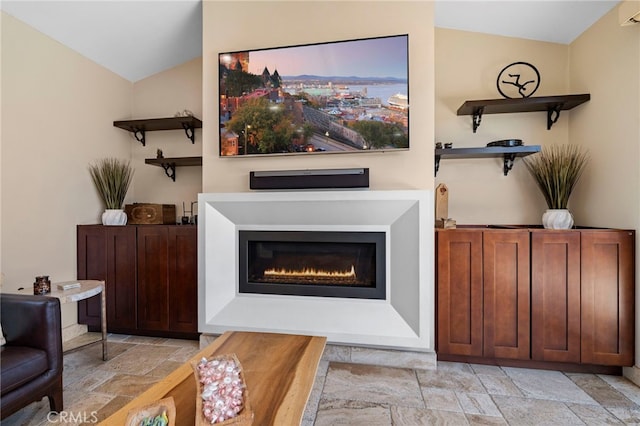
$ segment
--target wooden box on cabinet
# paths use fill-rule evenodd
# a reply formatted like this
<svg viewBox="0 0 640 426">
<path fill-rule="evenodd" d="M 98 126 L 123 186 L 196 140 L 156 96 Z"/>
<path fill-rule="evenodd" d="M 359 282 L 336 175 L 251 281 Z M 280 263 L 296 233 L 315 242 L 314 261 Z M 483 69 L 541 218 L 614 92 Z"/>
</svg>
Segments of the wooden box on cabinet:
<svg viewBox="0 0 640 426">
<path fill-rule="evenodd" d="M 109 332 L 132 334 L 192 338 L 197 338 L 197 226 L 160 225 L 122 226 L 80 225 L 78 229 L 78 279 L 102 279 L 106 281 L 107 309 L 107 328 Z M 93 328 L 99 327 L 99 304 L 93 307 L 91 299 L 84 304 L 79 302 L 78 322 L 88 324 Z"/>
<path fill-rule="evenodd" d="M 125 205 L 125 211 L 127 215 L 127 224 L 176 224 L 176 206 L 171 204 L 159 204 L 135 203 Z"/>
</svg>

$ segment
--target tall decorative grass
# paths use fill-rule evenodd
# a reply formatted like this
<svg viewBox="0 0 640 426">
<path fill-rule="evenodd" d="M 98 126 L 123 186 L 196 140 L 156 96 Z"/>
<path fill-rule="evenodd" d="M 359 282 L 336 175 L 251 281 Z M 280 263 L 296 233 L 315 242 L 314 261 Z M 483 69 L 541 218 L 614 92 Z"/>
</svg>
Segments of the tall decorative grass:
<svg viewBox="0 0 640 426">
<path fill-rule="evenodd" d="M 133 175 L 133 170 L 129 162 L 113 158 L 106 158 L 97 161 L 96 163 L 89 166 L 90 173 L 97 190 L 107 209 L 122 209 L 125 197 L 131 182 Z"/>
<path fill-rule="evenodd" d="M 582 174 L 589 159 L 588 155 L 575 145 L 556 145 L 542 148 L 540 152 L 524 159 L 525 164 L 544 196 L 549 209 L 566 209 L 571 193 Z"/>
</svg>

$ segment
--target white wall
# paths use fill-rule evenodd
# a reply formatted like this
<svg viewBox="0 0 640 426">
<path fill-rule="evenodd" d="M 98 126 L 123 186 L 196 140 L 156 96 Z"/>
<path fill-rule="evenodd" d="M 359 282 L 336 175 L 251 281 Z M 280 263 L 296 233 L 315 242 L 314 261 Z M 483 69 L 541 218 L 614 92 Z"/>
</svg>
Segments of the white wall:
<svg viewBox="0 0 640 426">
<path fill-rule="evenodd" d="M 433 20 L 433 3 L 406 1 L 283 2 L 241 1 L 205 1 L 203 5 L 203 192 L 249 191 L 249 171 L 256 170 L 369 167 L 371 189 L 410 188 L 429 189 L 433 187 L 433 148 L 434 120 L 433 109 L 434 75 L 433 51 L 434 45 Z M 410 151 L 386 153 L 331 154 L 310 156 L 255 158 L 218 158 L 218 71 L 217 56 L 220 52 L 362 38 L 397 34 L 409 34 L 410 94 Z"/>
</svg>

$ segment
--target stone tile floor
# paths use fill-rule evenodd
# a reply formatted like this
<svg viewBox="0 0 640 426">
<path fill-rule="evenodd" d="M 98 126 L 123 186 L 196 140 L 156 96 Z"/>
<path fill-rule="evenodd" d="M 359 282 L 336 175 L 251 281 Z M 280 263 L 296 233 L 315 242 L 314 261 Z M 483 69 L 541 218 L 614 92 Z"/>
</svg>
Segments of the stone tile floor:
<svg viewBox="0 0 640 426">
<path fill-rule="evenodd" d="M 435 369 L 398 368 L 336 362 L 322 360 L 303 420 L 304 426 L 345 425 L 429 425 L 434 424 L 457 425 L 565 425 L 640 424 L 640 389 L 624 377 L 588 374 L 581 374 L 457 363 L 438 362 Z M 47 399 L 34 403 L 3 421 L 2 425 L 92 424 L 105 418 L 195 354 L 199 345 L 197 341 L 117 335 L 109 335 L 109 361 L 101 361 L 101 347 L 97 345 L 64 355 L 64 398 L 66 418 L 49 416 Z"/>
</svg>

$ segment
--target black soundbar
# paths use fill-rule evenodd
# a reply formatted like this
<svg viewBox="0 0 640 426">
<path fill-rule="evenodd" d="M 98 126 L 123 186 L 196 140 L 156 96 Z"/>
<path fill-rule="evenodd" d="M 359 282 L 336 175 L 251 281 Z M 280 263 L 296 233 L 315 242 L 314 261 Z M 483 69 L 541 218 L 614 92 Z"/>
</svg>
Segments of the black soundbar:
<svg viewBox="0 0 640 426">
<path fill-rule="evenodd" d="M 321 189 L 344 188 L 369 188 L 369 168 L 353 168 L 351 169 L 282 170 L 280 171 L 250 171 L 250 189 Z"/>
</svg>

